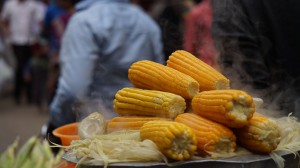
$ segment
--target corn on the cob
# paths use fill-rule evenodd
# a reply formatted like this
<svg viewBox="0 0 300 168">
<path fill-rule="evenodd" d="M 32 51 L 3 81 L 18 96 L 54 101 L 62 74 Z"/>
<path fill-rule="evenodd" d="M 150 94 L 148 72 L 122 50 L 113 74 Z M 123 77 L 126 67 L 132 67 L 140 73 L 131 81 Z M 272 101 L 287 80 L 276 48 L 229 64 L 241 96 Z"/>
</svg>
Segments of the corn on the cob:
<svg viewBox="0 0 300 168">
<path fill-rule="evenodd" d="M 139 130 L 144 124 L 145 123 L 149 121 L 158 120 L 170 120 L 166 118 L 152 117 L 132 116 L 125 116 L 123 117 L 117 117 L 113 118 L 109 121 L 107 123 L 107 132 L 111 132 L 125 130 Z"/>
<path fill-rule="evenodd" d="M 207 119 L 195 114 L 189 113 L 185 113 L 177 116 L 175 119 L 176 122 L 182 123 L 188 126 L 192 129 L 193 129 L 196 135 L 198 144 L 197 143 L 198 150 L 203 153 L 207 152 L 226 153 L 234 152 L 236 148 L 236 138 L 232 131 L 228 128 L 220 124 Z"/>
<path fill-rule="evenodd" d="M 169 58 L 166 65 L 177 70 L 192 77 L 193 78 L 199 83 L 200 87 L 200 91 L 214 90 L 229 89 L 230 87 L 230 83 L 229 79 L 228 79 L 219 72 L 209 65 L 199 59 L 190 53 L 186 51 L 182 50 L 178 50 L 174 52 L 173 52 Z"/>
<path fill-rule="evenodd" d="M 230 127 L 238 128 L 246 125 L 253 115 L 255 108 L 252 97 L 244 91 L 238 90 L 213 90 L 209 91 L 199 92 L 192 100 L 192 108 L 195 113 L 209 119 L 227 126 Z"/>
<path fill-rule="evenodd" d="M 276 149 L 280 141 L 280 134 L 278 126 L 272 121 L 266 117 L 260 114 L 255 113 L 255 114 L 250 120 L 248 125 L 244 127 L 236 129 L 234 129 L 234 131 L 237 137 L 237 140 L 240 145 L 253 152 L 262 153 L 269 153 Z"/>
<path fill-rule="evenodd" d="M 116 93 L 114 103 L 114 108 L 117 113 L 121 116 L 152 116 L 168 118 L 175 118 L 178 114 L 183 113 L 186 107 L 185 99 L 180 96 L 170 93 L 160 91 L 150 90 L 146 90 L 135 88 L 123 88 Z"/>
<path fill-rule="evenodd" d="M 146 60 L 142 60 L 135 63 L 130 67 L 128 76 L 131 82 L 135 87 L 145 89 L 157 90 L 164 91 L 180 95 L 185 98 L 190 99 L 199 92 L 199 83 L 195 79 L 174 69 L 155 62 Z"/>
<path fill-rule="evenodd" d="M 194 131 L 186 125 L 172 121 L 161 121 L 155 120 L 157 121 L 150 121 L 146 123 L 142 126 L 140 130 L 141 134 L 141 139 L 150 139 L 158 146 L 159 150 L 169 158 L 176 160 L 185 160 L 190 159 L 193 155 L 197 148 L 197 140 Z"/>
</svg>

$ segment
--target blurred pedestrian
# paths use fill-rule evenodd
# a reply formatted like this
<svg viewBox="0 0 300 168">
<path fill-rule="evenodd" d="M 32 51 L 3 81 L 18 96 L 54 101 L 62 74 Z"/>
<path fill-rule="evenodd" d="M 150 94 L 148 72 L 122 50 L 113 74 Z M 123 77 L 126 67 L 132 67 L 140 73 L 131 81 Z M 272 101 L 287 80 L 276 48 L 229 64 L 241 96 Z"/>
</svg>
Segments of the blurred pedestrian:
<svg viewBox="0 0 300 168">
<path fill-rule="evenodd" d="M 2 30 L 4 34 L 8 39 L 8 41 L 12 46 L 16 61 L 15 80 L 15 86 L 14 95 L 15 101 L 18 105 L 20 103 L 23 89 L 25 88 L 26 92 L 27 101 L 31 104 L 31 87 L 30 74 L 25 73 L 25 68 L 29 66 L 29 61 L 32 55 L 31 48 L 35 38 L 35 35 L 33 30 L 33 26 L 37 22 L 37 18 L 36 13 L 37 15 L 36 5 L 34 1 L 26 0 L 13 0 L 5 2 L 1 15 Z"/>
<path fill-rule="evenodd" d="M 157 19 L 156 19 L 161 29 L 162 33 L 163 47 L 163 51 L 165 56 L 165 60 L 164 61 L 168 60 L 169 55 L 171 55 L 174 51 L 179 49 L 183 49 L 183 27 L 184 15 L 187 13 L 188 9 L 185 5 L 185 1 L 179 0 L 167 0 L 164 6 L 161 10 L 160 14 L 157 14 Z"/>
<path fill-rule="evenodd" d="M 80 120 L 76 111 L 76 103 L 80 104 L 87 103 L 89 109 L 85 112 L 80 110 L 81 117 L 85 117 L 89 112 L 98 111 L 104 115 L 107 119 L 117 115 L 113 109 L 113 100 L 116 92 L 122 88 L 132 86 L 128 78 L 128 70 L 131 64 L 139 60 L 150 60 L 162 63 L 162 56 L 161 34 L 159 28 L 154 21 L 137 6 L 130 3 L 126 0 L 83 0 L 77 4 L 77 11 L 72 17 L 63 36 L 62 46 L 60 54 L 60 58 L 61 72 L 59 80 L 59 85 L 54 99 L 50 107 L 50 116 L 48 132 L 62 125 Z"/>
<path fill-rule="evenodd" d="M 75 10 L 75 4 L 76 4 L 78 0 L 58 0 L 56 1 L 57 7 L 58 7 L 64 11 L 55 17 L 54 17 L 51 23 L 51 27 L 54 38 L 55 36 L 54 42 L 56 47 L 52 48 L 51 57 L 50 71 L 48 80 L 47 84 L 48 88 L 48 96 L 49 102 L 51 102 L 55 94 L 56 89 L 58 84 L 58 80 L 60 68 L 59 61 L 59 53 L 61 46 L 61 40 L 65 30 L 72 15 L 74 14 Z"/>
<path fill-rule="evenodd" d="M 57 33 L 55 27 L 54 21 L 61 16 L 67 12 L 57 3 L 60 3 L 64 0 L 51 0 L 48 5 L 43 23 L 43 38 L 46 39 L 49 44 L 49 75 L 47 81 L 47 97 L 48 103 L 50 103 L 54 97 L 55 91 L 57 87 L 57 80 L 59 72 L 58 58 L 59 52 L 60 38 Z"/>
<path fill-rule="evenodd" d="M 65 11 L 62 14 L 58 16 L 54 19 L 52 24 L 53 24 L 54 31 L 57 37 L 57 44 L 58 50 L 60 50 L 61 44 L 61 40 L 68 23 L 71 17 L 75 12 L 75 4 L 80 0 L 56 0 L 58 1 L 57 5 Z"/>
<path fill-rule="evenodd" d="M 41 38 L 35 44 L 33 48 L 33 56 L 30 62 L 32 78 L 32 94 L 33 104 L 37 106 L 41 112 L 43 110 L 43 106 L 46 102 L 47 100 L 46 93 L 46 86 L 48 77 L 49 67 L 49 55 L 48 53 L 49 49 L 49 45 L 46 40 L 45 40 Z"/>
<path fill-rule="evenodd" d="M 214 11 L 213 32 L 216 45 L 219 51 L 224 71 L 233 82 L 236 88 L 241 83 L 252 87 L 252 92 L 264 98 L 267 102 L 268 108 L 273 106 L 275 110 L 279 110 L 281 114 L 286 116 L 291 112 L 300 119 L 300 72 L 298 68 L 300 61 L 300 32 L 300 21 L 298 17 L 300 14 L 300 1 L 296 0 L 275 0 L 271 1 L 257 0 L 238 0 L 218 0 L 213 1 Z M 237 80 L 234 80 L 233 75 L 238 74 Z"/>
<path fill-rule="evenodd" d="M 184 27 L 184 33 L 183 48 L 196 56 L 203 61 L 212 66 L 216 68 L 218 68 L 216 59 L 217 55 L 217 54 L 211 34 L 212 12 L 212 6 L 210 2 L 210 0 L 203 0 L 203 1 L 199 3 L 199 4 L 192 8 L 185 18 Z"/>
</svg>

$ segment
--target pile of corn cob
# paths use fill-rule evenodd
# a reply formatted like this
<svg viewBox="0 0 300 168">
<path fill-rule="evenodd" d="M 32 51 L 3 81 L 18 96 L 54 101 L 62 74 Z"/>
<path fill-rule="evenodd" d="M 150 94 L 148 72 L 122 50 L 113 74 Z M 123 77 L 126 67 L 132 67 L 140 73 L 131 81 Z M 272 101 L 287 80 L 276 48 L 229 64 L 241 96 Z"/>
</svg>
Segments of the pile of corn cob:
<svg viewBox="0 0 300 168">
<path fill-rule="evenodd" d="M 110 133 L 120 131 L 136 130 L 140 132 L 140 140 L 150 140 L 155 143 L 159 151 L 172 160 L 186 160 L 191 159 L 194 155 L 219 156 L 233 156 L 239 146 L 243 147 L 254 153 L 267 154 L 275 150 L 280 142 L 280 131 L 276 123 L 271 119 L 256 112 L 254 100 L 246 91 L 230 89 L 230 80 L 216 70 L 186 51 L 178 50 L 170 56 L 166 66 L 152 61 L 144 60 L 133 63 L 128 72 L 128 76 L 134 87 L 121 89 L 116 93 L 114 102 L 114 109 L 119 116 L 105 122 L 105 133 Z"/>
<path fill-rule="evenodd" d="M 19 138 L 17 138 L 13 144 L 12 144 L 1 154 L 0 159 L 0 168 L 48 168 L 55 167 L 61 160 L 62 151 L 58 154 L 55 157 L 50 148 L 48 141 L 45 140 L 41 142 L 39 138 L 36 136 L 32 136 L 34 137 L 30 137 L 24 145 L 20 146 L 20 148 L 18 151 L 19 143 Z"/>
<path fill-rule="evenodd" d="M 114 109 L 119 115 L 119 117 L 114 118 L 107 123 L 107 130 L 111 132 L 119 130 L 140 130 L 142 139 L 149 139 L 155 142 L 160 150 L 164 154 L 169 158 L 176 160 L 186 160 L 191 158 L 195 154 L 204 154 L 212 156 L 212 153 L 228 154 L 236 151 L 238 145 L 257 153 L 269 153 L 275 149 L 279 143 L 280 137 L 279 131 L 276 124 L 265 116 L 256 114 L 253 98 L 247 93 L 241 90 L 236 90 L 230 89 L 230 81 L 222 74 L 210 66 L 186 51 L 178 50 L 171 54 L 166 66 L 152 61 L 144 60 L 133 63 L 128 72 L 128 77 L 134 86 L 133 88 L 123 88 L 116 93 L 114 103 Z M 191 111 L 187 111 L 187 107 L 191 107 Z"/>
</svg>

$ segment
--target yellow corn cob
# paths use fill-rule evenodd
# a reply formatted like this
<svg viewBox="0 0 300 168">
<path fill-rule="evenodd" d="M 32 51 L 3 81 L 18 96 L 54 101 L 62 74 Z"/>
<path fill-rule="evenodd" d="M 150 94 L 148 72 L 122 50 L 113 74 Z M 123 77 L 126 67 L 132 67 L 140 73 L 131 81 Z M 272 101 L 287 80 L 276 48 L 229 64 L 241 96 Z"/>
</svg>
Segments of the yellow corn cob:
<svg viewBox="0 0 300 168">
<path fill-rule="evenodd" d="M 168 92 L 172 93 L 177 94 L 185 98 L 190 99 L 199 92 L 199 84 L 196 80 L 191 77 L 176 70 L 158 63 L 152 61 L 144 60 L 143 61 L 139 61 L 135 63 L 130 67 L 128 76 L 131 82 L 135 87 L 144 89 L 157 90 Z"/>
<path fill-rule="evenodd" d="M 181 96 L 166 92 L 151 90 L 146 90 L 135 88 L 123 88 L 116 93 L 114 103 L 114 108 L 117 113 L 121 116 L 149 116 L 169 118 L 175 118 L 178 114 L 183 113 L 186 107 L 185 100 Z"/>
<path fill-rule="evenodd" d="M 234 129 L 234 131 L 237 137 L 237 140 L 240 145 L 253 152 L 262 153 L 269 153 L 276 149 L 280 141 L 280 134 L 278 126 L 272 121 L 266 117 L 260 114 L 256 113 L 255 114 L 250 120 L 248 125 L 244 127 L 236 129 Z"/>
<path fill-rule="evenodd" d="M 107 132 L 111 132 L 125 130 L 139 130 L 143 125 L 145 123 L 149 121 L 158 120 L 168 120 L 170 119 L 155 117 L 149 117 L 133 116 L 129 116 L 125 117 L 126 116 L 122 117 L 117 117 L 113 118 L 109 121 L 107 123 Z"/>
<path fill-rule="evenodd" d="M 193 129 L 196 135 L 198 144 L 197 145 L 199 151 L 200 149 L 200 152 L 206 152 L 227 153 L 234 152 L 236 148 L 236 138 L 232 131 L 228 128 L 222 125 L 207 119 L 195 114 L 189 113 L 185 113 L 177 116 L 175 119 L 176 122 L 182 123 Z"/>
<path fill-rule="evenodd" d="M 171 119 L 156 117 L 152 117 L 136 116 L 118 116 L 120 117 L 115 117 L 110 120 L 109 122 L 136 122 L 141 121 L 146 122 L 156 120 L 169 120 Z"/>
<path fill-rule="evenodd" d="M 200 91 L 215 90 L 220 90 L 229 89 L 230 87 L 230 83 L 229 79 L 228 79 L 219 72 L 209 65 L 199 59 L 190 53 L 186 51 L 182 50 L 178 50 L 174 52 L 173 52 L 169 58 L 166 65 L 177 70 L 192 77 L 193 78 L 199 83 L 200 87 Z"/>
<path fill-rule="evenodd" d="M 150 121 L 146 123 L 141 127 L 140 131 L 142 140 L 149 139 L 153 141 L 158 147 L 161 152 L 169 158 L 176 160 L 185 160 L 190 159 L 193 155 L 197 148 L 197 140 L 194 131 L 186 125 L 172 121 L 167 121 L 157 120 L 155 121 Z"/>
<path fill-rule="evenodd" d="M 210 91 L 206 91 L 198 93 L 192 100 L 192 108 L 195 113 L 202 116 L 206 118 L 225 125 L 229 127 L 239 128 L 246 125 L 253 115 L 255 108 L 252 97 L 245 92 L 238 90 L 212 90 Z"/>
</svg>

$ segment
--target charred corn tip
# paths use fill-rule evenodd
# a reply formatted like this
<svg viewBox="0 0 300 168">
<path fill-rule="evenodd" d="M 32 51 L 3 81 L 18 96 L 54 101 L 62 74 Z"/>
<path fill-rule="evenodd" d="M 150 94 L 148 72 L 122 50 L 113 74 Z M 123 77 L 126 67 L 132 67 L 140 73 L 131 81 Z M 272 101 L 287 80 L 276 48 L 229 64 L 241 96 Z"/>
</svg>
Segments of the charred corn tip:
<svg viewBox="0 0 300 168">
<path fill-rule="evenodd" d="M 195 113 L 212 120 L 216 122 L 221 123 L 229 127 L 233 127 L 235 128 L 242 127 L 248 124 L 249 119 L 251 119 L 255 110 L 255 106 L 253 100 L 251 96 L 245 92 L 240 90 L 232 90 L 214 90 L 201 92 L 196 95 L 192 101 L 192 108 Z"/>
<path fill-rule="evenodd" d="M 183 124 L 172 121 L 149 121 L 142 126 L 140 130 L 141 132 L 141 140 L 148 139 L 153 141 L 157 145 L 161 152 L 169 158 L 176 160 L 185 160 L 190 159 L 193 155 L 197 148 L 197 140 L 194 131 L 185 125 Z"/>
<path fill-rule="evenodd" d="M 276 149 L 280 141 L 280 132 L 278 126 L 272 121 L 266 117 L 261 115 L 254 115 L 252 119 L 250 120 L 248 125 L 242 128 L 236 129 L 235 128 L 235 132 L 237 136 L 238 142 L 244 147 L 251 151 L 259 153 L 269 153 Z"/>
<path fill-rule="evenodd" d="M 199 59 L 190 53 L 186 51 L 182 50 L 176 50 L 178 51 L 173 52 L 169 58 L 167 62 L 167 66 L 171 67 L 177 70 L 190 76 L 196 80 L 199 83 L 201 92 L 202 91 L 211 90 L 219 90 L 230 89 L 230 83 L 229 79 L 224 76 L 219 72 L 209 65 Z"/>
<path fill-rule="evenodd" d="M 180 114 L 184 112 L 186 105 L 184 98 L 178 95 L 166 92 L 151 90 L 147 90 L 135 88 L 124 88 L 116 93 L 114 103 L 114 108 L 117 113 L 122 116 L 134 116 L 132 115 L 141 116 L 152 116 L 169 118 L 173 118 Z"/>
</svg>

